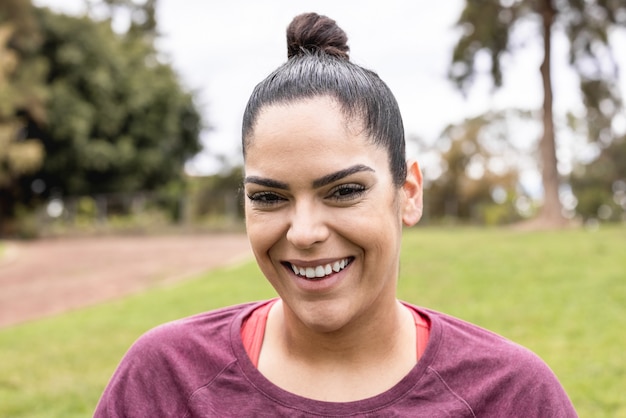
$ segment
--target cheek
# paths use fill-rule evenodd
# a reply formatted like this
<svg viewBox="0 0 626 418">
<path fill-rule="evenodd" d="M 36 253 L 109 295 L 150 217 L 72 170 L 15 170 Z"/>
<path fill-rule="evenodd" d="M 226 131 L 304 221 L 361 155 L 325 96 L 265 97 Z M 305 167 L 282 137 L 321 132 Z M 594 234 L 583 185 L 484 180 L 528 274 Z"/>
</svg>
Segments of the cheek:
<svg viewBox="0 0 626 418">
<path fill-rule="evenodd" d="M 246 227 L 247 233 L 251 248 L 255 254 L 260 252 L 264 252 L 263 247 L 265 247 L 267 239 L 267 234 L 263 234 L 263 230 L 260 226 L 261 224 L 250 220 L 248 216 L 246 219 Z"/>
<path fill-rule="evenodd" d="M 337 218 L 336 226 L 336 230 L 343 238 L 361 248 L 369 255 L 374 255 L 378 259 L 382 253 L 394 252 L 401 239 L 401 233 L 402 229 L 401 222 L 398 217 L 387 209 L 371 209 L 365 212 L 359 213 L 354 213 L 344 218 Z M 381 259 L 376 262 L 383 262 Z"/>
<path fill-rule="evenodd" d="M 395 253 L 398 246 L 400 245 L 402 233 L 402 218 L 396 201 L 389 199 L 386 204 L 383 204 L 372 207 L 362 213 L 356 214 L 346 219 L 344 230 L 348 233 L 365 248 L 369 248 L 374 254 L 382 254 L 390 252 Z"/>
<path fill-rule="evenodd" d="M 400 208 L 400 199 L 397 194 L 393 196 L 385 195 L 380 195 L 370 201 L 354 212 L 342 214 L 343 224 L 358 235 L 391 235 L 396 231 L 402 228 L 402 216 Z M 382 237 L 382 241 L 386 240 L 386 237 Z"/>
<path fill-rule="evenodd" d="M 246 208 L 246 229 L 251 248 L 257 257 L 257 258 L 265 256 L 270 249 L 278 240 L 282 230 L 282 226 L 276 223 L 276 217 L 268 216 L 263 216 L 263 214 L 255 213 L 248 208 Z"/>
</svg>

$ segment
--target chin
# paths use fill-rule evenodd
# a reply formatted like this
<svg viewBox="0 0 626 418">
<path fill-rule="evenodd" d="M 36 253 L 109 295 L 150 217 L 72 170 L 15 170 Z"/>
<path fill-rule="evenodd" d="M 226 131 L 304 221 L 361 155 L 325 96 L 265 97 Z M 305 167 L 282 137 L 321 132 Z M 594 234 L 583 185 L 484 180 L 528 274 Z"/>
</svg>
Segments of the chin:
<svg viewBox="0 0 626 418">
<path fill-rule="evenodd" d="M 299 306 L 292 311 L 299 320 L 302 323 L 308 328 L 317 333 L 331 333 L 340 331 L 348 325 L 353 317 L 346 309 L 347 302 L 338 300 L 332 301 L 320 301 L 296 302 Z M 332 306 L 335 304 L 343 305 L 341 306 Z"/>
</svg>

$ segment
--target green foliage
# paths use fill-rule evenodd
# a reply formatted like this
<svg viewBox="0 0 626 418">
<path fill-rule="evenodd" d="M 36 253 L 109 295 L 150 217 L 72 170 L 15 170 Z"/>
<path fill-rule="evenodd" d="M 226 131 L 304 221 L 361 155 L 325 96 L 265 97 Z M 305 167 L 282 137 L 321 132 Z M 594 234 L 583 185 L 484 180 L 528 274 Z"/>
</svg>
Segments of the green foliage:
<svg viewBox="0 0 626 418">
<path fill-rule="evenodd" d="M 599 156 L 588 164 L 580 164 L 573 172 L 571 176 L 571 183 L 573 191 L 578 201 L 577 212 L 585 219 L 599 218 L 603 220 L 621 220 L 626 212 L 626 136 L 601 149 Z"/>
<path fill-rule="evenodd" d="M 477 65 L 483 56 L 489 56 L 491 77 L 496 88 L 501 87 L 503 82 L 502 63 L 510 53 L 515 53 L 520 47 L 528 44 L 529 29 L 534 27 L 543 48 L 543 62 L 539 68 L 542 79 L 544 98 L 542 108 L 543 135 L 539 145 L 544 193 L 544 206 L 540 214 L 544 221 L 552 225 L 563 225 L 562 206 L 559 200 L 560 179 L 558 174 L 553 110 L 552 65 L 551 45 L 554 31 L 562 31 L 568 41 L 569 64 L 578 76 L 580 90 L 585 111 L 585 127 L 590 141 L 608 145 L 616 139 L 618 134 L 612 127 L 612 120 L 623 112 L 622 100 L 617 81 L 618 72 L 611 45 L 610 30 L 626 28 L 626 5 L 623 1 L 535 0 L 518 0 L 506 1 L 488 0 L 472 1 L 468 0 L 457 23 L 460 35 L 454 49 L 449 70 L 449 77 L 462 92 L 466 93 L 481 70 Z"/>
<path fill-rule="evenodd" d="M 234 167 L 228 172 L 206 177 L 193 177 L 189 179 L 190 216 L 195 221 L 200 221 L 213 218 L 228 218 L 232 221 L 243 220 L 244 216 L 244 208 L 242 200 L 243 167 Z"/>
<path fill-rule="evenodd" d="M 133 1 L 107 1 L 113 9 L 123 7 L 132 9 L 132 23 L 127 33 L 119 34 L 112 32 L 110 20 L 96 21 L 88 16 L 78 17 L 56 14 L 47 9 L 34 9 L 28 0 L 11 0 L 0 5 L 0 57 L 10 57 L 11 66 L 0 66 L 0 220 L 15 216 L 15 203 L 33 207 L 39 200 L 54 196 L 75 196 L 144 191 L 158 191 L 184 188 L 183 164 L 200 150 L 199 136 L 203 125 L 192 93 L 184 90 L 170 65 L 160 62 L 154 48 L 156 0 L 149 0 L 140 4 Z M 12 18 L 10 27 L 2 23 L 5 14 Z M 30 189 L 34 181 L 43 186 L 36 191 Z M 9 35 L 12 49 L 4 48 Z M 12 76 L 3 84 L 7 73 Z"/>
<path fill-rule="evenodd" d="M 117 13 L 127 14 L 130 18 L 130 25 L 127 29 L 127 34 L 134 36 L 142 36 L 148 38 L 155 36 L 157 31 L 157 24 L 156 17 L 158 0 L 102 0 L 102 5 L 107 6 L 110 19 Z"/>
<path fill-rule="evenodd" d="M 43 169 L 38 175 L 46 184 L 49 191 L 55 190 L 65 195 L 76 195 L 156 189 L 169 182 L 182 181 L 184 162 L 201 149 L 198 140 L 201 122 L 191 95 L 181 90 L 176 76 L 168 65 L 159 63 L 150 44 L 139 38 L 116 35 L 107 22 L 95 22 L 86 17 L 80 18 L 54 14 L 46 10 L 40 10 L 39 16 L 44 36 L 42 52 L 49 61 L 51 69 L 48 80 L 50 87 L 49 114 L 50 128 L 45 140 L 47 156 Z"/>
<path fill-rule="evenodd" d="M 542 36 L 543 29 L 538 25 L 542 20 L 554 18 L 556 28 L 563 31 L 569 42 L 569 63 L 579 76 L 581 90 L 589 118 L 590 138 L 596 141 L 600 132 L 608 128 L 613 117 L 619 114 L 621 107 L 621 98 L 615 82 L 617 76 L 616 65 L 611 48 L 609 32 L 614 28 L 626 28 L 626 4 L 618 1 L 604 1 L 598 2 L 571 0 L 560 1 L 552 10 L 550 0 L 520 0 L 508 1 L 483 0 L 467 2 L 456 24 L 461 33 L 453 52 L 449 76 L 463 91 L 467 91 L 472 84 L 478 71 L 476 65 L 480 55 L 489 55 L 492 78 L 496 87 L 501 87 L 503 79 L 502 61 L 507 54 L 516 52 L 522 42 L 516 41 L 516 30 L 524 25 L 526 31 L 523 36 L 527 37 L 529 23 L 535 25 L 538 36 Z"/>
<path fill-rule="evenodd" d="M 20 183 L 22 179 L 40 168 L 44 157 L 44 150 L 35 128 L 37 124 L 42 124 L 45 119 L 44 105 L 45 93 L 43 86 L 45 74 L 45 62 L 35 54 L 40 40 L 40 35 L 35 19 L 32 6 L 29 0 L 6 0 L 0 3 L 0 232 L 2 232 L 1 221 L 7 217 L 15 216 L 15 202 L 23 201 L 24 195 Z"/>
<path fill-rule="evenodd" d="M 440 168 L 441 174 L 434 179 L 426 179 L 424 197 L 425 212 L 428 216 L 427 222 L 436 222 L 444 218 L 489 225 L 511 223 L 521 219 L 515 208 L 515 200 L 524 194 L 519 186 L 520 163 L 523 159 L 523 152 L 515 147 L 511 141 L 511 123 L 514 118 L 523 121 L 529 117 L 523 112 L 511 110 L 499 112 L 491 112 L 465 120 L 460 123 L 448 126 L 442 133 L 436 146 L 440 147 Z M 494 201 L 494 195 L 500 194 L 498 201 Z"/>
<path fill-rule="evenodd" d="M 481 1 L 468 1 L 458 20 L 457 25 L 461 32 L 461 36 L 453 51 L 452 62 L 449 72 L 449 76 L 463 90 L 467 90 L 474 80 L 476 73 L 476 63 L 477 57 L 481 52 L 489 55 L 491 66 L 491 73 L 494 83 L 499 88 L 502 84 L 502 73 L 500 59 L 501 55 L 509 46 L 509 41 L 511 25 L 523 9 L 523 2 L 515 2 L 509 7 L 503 7 L 499 1 L 483 0 Z"/>
<path fill-rule="evenodd" d="M 445 229 L 415 228 L 405 231 L 398 293 L 401 299 L 451 314 L 493 330 L 528 347 L 540 355 L 557 374 L 582 417 L 626 417 L 626 405 L 622 391 L 626 365 L 622 360 L 626 339 L 619 321 L 626 315 L 626 284 L 623 279 L 626 229 L 612 226 L 594 232 L 581 229 L 556 232 L 527 233 L 501 229 Z M 89 416 L 120 358 L 138 336 L 157 324 L 217 307 L 274 296 L 273 291 L 254 263 L 250 262 L 206 274 L 193 280 L 75 312 L 5 329 L 0 331 L 0 415 L 20 418 Z"/>
</svg>

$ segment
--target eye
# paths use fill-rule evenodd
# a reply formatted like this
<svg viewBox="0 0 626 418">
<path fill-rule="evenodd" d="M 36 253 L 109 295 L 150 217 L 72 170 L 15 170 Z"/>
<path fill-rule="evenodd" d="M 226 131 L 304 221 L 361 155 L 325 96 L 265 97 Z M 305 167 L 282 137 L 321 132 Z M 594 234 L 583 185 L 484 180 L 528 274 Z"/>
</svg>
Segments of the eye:
<svg viewBox="0 0 626 418">
<path fill-rule="evenodd" d="M 348 201 L 359 197 L 366 191 L 365 187 L 359 184 L 344 184 L 336 187 L 331 190 L 329 197 L 338 201 Z"/>
<path fill-rule="evenodd" d="M 285 200 L 287 200 L 276 193 L 272 192 L 263 191 L 265 192 L 255 192 L 247 194 L 248 199 L 254 204 L 257 205 L 269 206 L 277 204 Z"/>
</svg>

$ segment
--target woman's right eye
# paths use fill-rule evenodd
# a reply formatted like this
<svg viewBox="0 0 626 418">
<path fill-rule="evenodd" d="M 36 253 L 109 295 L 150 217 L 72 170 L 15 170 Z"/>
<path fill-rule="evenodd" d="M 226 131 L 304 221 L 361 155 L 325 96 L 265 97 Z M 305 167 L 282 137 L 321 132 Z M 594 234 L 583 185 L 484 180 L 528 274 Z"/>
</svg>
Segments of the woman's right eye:
<svg viewBox="0 0 626 418">
<path fill-rule="evenodd" d="M 248 199 L 254 204 L 269 206 L 279 203 L 285 200 L 284 198 L 277 194 L 272 192 L 255 192 L 247 194 Z"/>
</svg>

